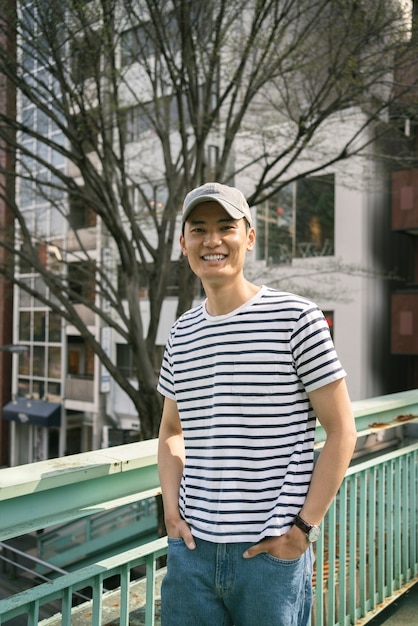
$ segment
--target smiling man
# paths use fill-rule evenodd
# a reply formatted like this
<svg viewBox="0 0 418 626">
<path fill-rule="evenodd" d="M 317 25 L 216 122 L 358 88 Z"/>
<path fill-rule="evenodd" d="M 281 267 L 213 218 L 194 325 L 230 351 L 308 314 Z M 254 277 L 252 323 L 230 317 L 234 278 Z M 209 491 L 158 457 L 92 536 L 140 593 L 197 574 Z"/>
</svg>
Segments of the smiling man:
<svg viewBox="0 0 418 626">
<path fill-rule="evenodd" d="M 206 295 L 206 301 L 183 315 L 173 326 L 164 355 L 158 388 L 165 398 L 159 438 L 159 468 L 169 545 L 167 571 L 162 588 L 162 626 L 307 626 L 312 602 L 312 543 L 318 539 L 321 522 L 340 485 L 350 461 L 356 441 L 355 426 L 343 370 L 336 353 L 323 314 L 314 303 L 299 296 L 252 283 L 244 277 L 245 255 L 254 248 L 255 236 L 250 209 L 240 190 L 218 183 L 208 183 L 191 191 L 184 200 L 181 248 L 195 274 L 201 279 Z M 316 418 L 320 421 L 328 437 L 314 468 L 314 443 Z"/>
</svg>

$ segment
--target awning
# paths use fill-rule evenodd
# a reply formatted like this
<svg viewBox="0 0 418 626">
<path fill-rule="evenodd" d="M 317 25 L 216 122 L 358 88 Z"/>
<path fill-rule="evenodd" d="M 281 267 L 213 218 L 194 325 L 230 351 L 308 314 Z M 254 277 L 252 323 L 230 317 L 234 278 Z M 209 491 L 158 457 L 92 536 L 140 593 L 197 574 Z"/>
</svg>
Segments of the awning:
<svg viewBox="0 0 418 626">
<path fill-rule="evenodd" d="M 60 426 L 61 422 L 61 404 L 49 402 L 42 400 L 37 400 L 21 398 L 17 398 L 4 406 L 2 411 L 3 419 L 14 421 L 25 424 L 29 424 L 47 427 Z"/>
</svg>

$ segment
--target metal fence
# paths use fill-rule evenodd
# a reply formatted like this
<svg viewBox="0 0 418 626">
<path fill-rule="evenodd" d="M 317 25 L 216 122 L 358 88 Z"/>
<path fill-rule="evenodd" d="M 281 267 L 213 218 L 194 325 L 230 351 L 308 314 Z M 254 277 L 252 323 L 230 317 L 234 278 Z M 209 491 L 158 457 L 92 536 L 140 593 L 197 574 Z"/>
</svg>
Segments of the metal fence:
<svg viewBox="0 0 418 626">
<path fill-rule="evenodd" d="M 418 469 L 418 445 L 415 444 L 370 460 L 349 469 L 337 497 L 334 501 L 323 523 L 323 534 L 316 547 L 315 604 L 312 621 L 315 626 L 337 626 L 365 623 L 372 618 L 378 608 L 383 608 L 418 578 L 418 551 L 417 540 L 418 532 L 417 509 Z"/>
<path fill-rule="evenodd" d="M 364 624 L 418 579 L 418 551 L 417 538 L 418 442 L 409 436 L 403 446 L 350 467 L 338 494 L 323 523 L 323 534 L 316 546 L 315 590 L 312 626 L 344 626 L 350 624 Z M 156 463 L 156 441 L 126 445 L 71 457 L 0 470 L 0 541 L 50 525 L 77 519 L 132 502 L 144 500 L 159 491 Z M 117 554 L 0 601 L 0 625 L 6 625 L 9 619 L 27 615 L 27 625 L 62 626 L 114 624 L 154 626 L 158 624 L 158 589 L 156 582 L 164 573 L 157 571 L 157 561 L 166 552 L 166 542 L 163 538 Z M 60 608 L 59 614 L 40 620 L 40 608 L 58 599 Z M 141 565 L 146 570 L 141 589 L 131 581 L 131 571 Z M 367 418 L 362 410 L 361 419 L 370 424 L 383 417 L 370 410 Z M 87 605 L 77 606 L 76 591 L 91 598 Z M 117 590 L 106 593 L 107 581 L 116 576 L 118 581 Z M 141 613 L 141 618 L 132 617 L 134 611 Z"/>
</svg>

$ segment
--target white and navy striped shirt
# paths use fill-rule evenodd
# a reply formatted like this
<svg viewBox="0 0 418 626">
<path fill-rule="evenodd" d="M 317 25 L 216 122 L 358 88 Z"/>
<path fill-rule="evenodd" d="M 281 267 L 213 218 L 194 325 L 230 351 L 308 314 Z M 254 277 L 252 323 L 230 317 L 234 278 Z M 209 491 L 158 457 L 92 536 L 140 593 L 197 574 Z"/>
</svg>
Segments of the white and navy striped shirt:
<svg viewBox="0 0 418 626">
<path fill-rule="evenodd" d="M 214 317 L 210 316 L 202 304 L 182 315 L 173 326 L 166 346 L 158 388 L 163 395 L 177 402 L 186 448 L 186 461 L 180 489 L 180 510 L 195 536 L 214 542 L 256 542 L 267 536 L 281 535 L 288 530 L 304 502 L 313 470 L 313 448 L 315 432 L 315 418 L 306 393 L 345 376 L 335 351 L 324 316 L 315 304 L 296 295 L 263 287 L 254 297 L 242 306 L 228 314 Z"/>
</svg>

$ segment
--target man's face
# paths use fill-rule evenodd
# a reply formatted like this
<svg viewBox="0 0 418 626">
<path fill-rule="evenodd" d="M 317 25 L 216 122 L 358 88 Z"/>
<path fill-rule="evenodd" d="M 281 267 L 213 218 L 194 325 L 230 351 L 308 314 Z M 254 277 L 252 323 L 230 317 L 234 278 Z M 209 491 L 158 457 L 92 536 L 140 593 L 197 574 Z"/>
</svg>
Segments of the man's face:
<svg viewBox="0 0 418 626">
<path fill-rule="evenodd" d="M 253 248 L 255 240 L 255 232 L 253 228 L 249 228 L 244 218 L 236 220 L 230 217 L 223 207 L 215 201 L 201 203 L 196 206 L 191 213 L 185 224 L 184 233 L 180 238 L 180 242 L 183 253 L 187 256 L 191 269 L 203 282 L 207 281 L 214 283 L 234 277 L 238 274 L 242 273 L 246 252 Z"/>
</svg>

